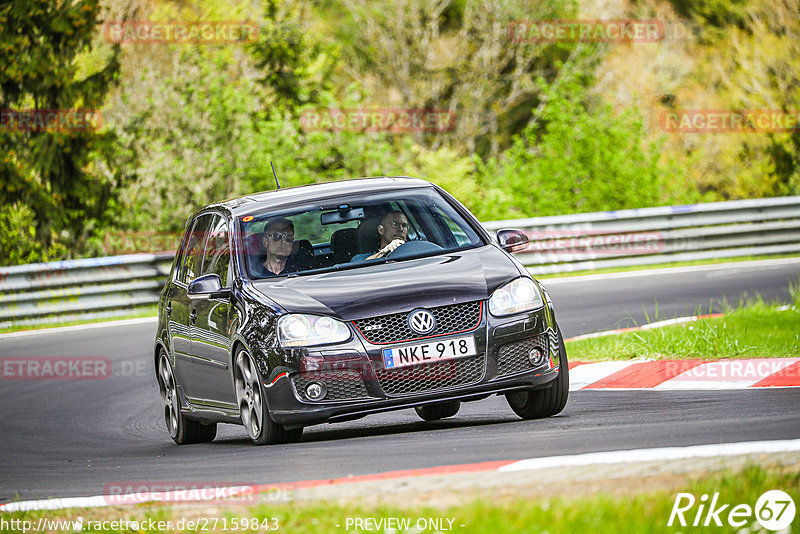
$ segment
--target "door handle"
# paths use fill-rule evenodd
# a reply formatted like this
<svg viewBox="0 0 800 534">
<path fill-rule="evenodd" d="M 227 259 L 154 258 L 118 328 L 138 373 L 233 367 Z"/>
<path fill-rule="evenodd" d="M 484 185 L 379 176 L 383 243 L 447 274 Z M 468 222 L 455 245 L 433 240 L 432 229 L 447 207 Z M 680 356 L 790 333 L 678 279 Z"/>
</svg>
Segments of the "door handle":
<svg viewBox="0 0 800 534">
<path fill-rule="evenodd" d="M 197 314 L 196 309 L 192 309 L 191 313 L 190 313 L 189 317 L 191 321 L 191 322 L 193 326 L 197 318 Z"/>
<path fill-rule="evenodd" d="M 172 309 L 171 302 L 171 301 L 169 301 L 165 307 L 165 310 L 168 318 L 171 314 Z"/>
</svg>

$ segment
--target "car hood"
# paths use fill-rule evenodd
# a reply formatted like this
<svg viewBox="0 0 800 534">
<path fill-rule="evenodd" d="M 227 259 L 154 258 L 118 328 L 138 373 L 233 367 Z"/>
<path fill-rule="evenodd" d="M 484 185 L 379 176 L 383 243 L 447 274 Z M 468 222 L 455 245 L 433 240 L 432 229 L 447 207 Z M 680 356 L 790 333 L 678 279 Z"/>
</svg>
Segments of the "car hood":
<svg viewBox="0 0 800 534">
<path fill-rule="evenodd" d="M 485 299 L 502 284 L 521 275 L 514 263 L 505 253 L 494 246 L 488 245 L 480 248 L 429 257 L 412 259 L 321 274 L 255 281 L 252 287 L 288 312 L 332 315 L 346 321 L 406 311 L 418 307 L 433 307 Z"/>
</svg>

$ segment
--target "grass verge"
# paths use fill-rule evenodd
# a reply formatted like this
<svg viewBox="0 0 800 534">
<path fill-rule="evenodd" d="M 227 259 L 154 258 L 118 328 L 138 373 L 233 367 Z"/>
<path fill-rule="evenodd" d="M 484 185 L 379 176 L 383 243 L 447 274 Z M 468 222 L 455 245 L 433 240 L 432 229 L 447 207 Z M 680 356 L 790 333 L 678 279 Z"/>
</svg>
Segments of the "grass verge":
<svg viewBox="0 0 800 534">
<path fill-rule="evenodd" d="M 723 317 L 695 321 L 645 330 L 637 330 L 595 338 L 567 342 L 567 352 L 571 361 L 625 360 L 637 358 L 660 359 L 780 358 L 785 357 L 800 357 L 800 286 L 791 286 L 793 304 L 786 306 L 765 302 L 760 298 L 743 303 L 736 309 L 728 309 Z"/>
<path fill-rule="evenodd" d="M 140 506 L 135 507 L 8 513 L 0 514 L 0 532 L 19 532 L 9 528 L 12 520 L 36 526 L 42 517 L 52 521 L 74 521 L 81 517 L 83 532 L 101 531 L 99 521 L 127 520 L 140 522 L 135 528 L 107 528 L 101 532 L 195 532 L 203 528 L 186 528 L 188 520 L 207 521 L 207 531 L 271 532 L 275 530 L 295 534 L 365 532 L 367 528 L 356 528 L 355 519 L 372 519 L 372 531 L 393 532 L 376 526 L 382 520 L 394 519 L 395 532 L 445 532 L 482 534 L 548 532 L 552 533 L 595 532 L 635 533 L 687 531 L 679 525 L 677 515 L 672 526 L 667 525 L 679 492 L 693 494 L 696 504 L 683 514 L 689 530 L 698 530 L 692 527 L 704 494 L 710 498 L 718 492 L 718 506 L 729 504 L 725 512 L 719 515 L 722 527 L 711 525 L 715 532 L 764 532 L 753 514 L 760 496 L 766 491 L 776 489 L 787 492 L 796 503 L 800 501 L 800 472 L 796 464 L 762 466 L 750 464 L 743 468 L 718 471 L 710 475 L 688 475 L 673 481 L 670 489 L 655 489 L 647 484 L 640 484 L 626 492 L 593 493 L 590 487 L 576 492 L 533 498 L 517 495 L 470 500 L 453 506 L 437 507 L 434 502 L 426 506 L 367 505 L 362 503 L 342 504 L 328 501 L 310 504 L 300 501 L 270 505 L 259 504 L 248 507 L 191 509 L 179 506 L 168 507 Z M 738 504 L 749 505 L 752 515 L 740 519 L 740 525 L 728 525 L 728 512 Z M 50 531 L 77 531 L 73 526 Z M 703 513 L 700 520 L 700 526 L 707 516 Z M 158 526 L 158 521 L 173 521 Z M 409 527 L 397 529 L 398 523 Z"/>
</svg>

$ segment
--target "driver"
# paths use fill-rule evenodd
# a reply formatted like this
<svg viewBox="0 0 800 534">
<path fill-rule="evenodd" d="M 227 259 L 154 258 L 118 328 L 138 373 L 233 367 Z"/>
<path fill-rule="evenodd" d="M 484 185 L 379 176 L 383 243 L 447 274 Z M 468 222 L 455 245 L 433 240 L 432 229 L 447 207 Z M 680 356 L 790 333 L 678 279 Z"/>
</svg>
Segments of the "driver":
<svg viewBox="0 0 800 534">
<path fill-rule="evenodd" d="M 259 277 L 264 277 L 295 272 L 299 270 L 298 267 L 290 256 L 294 239 L 294 227 L 291 220 L 284 218 L 270 220 L 266 225 L 262 237 L 262 244 L 266 252 L 263 262 L 255 263 L 252 273 Z"/>
<path fill-rule="evenodd" d="M 377 229 L 380 239 L 379 249 L 373 253 L 365 253 L 354 255 L 351 261 L 359 261 L 376 259 L 385 257 L 400 246 L 406 242 L 409 225 L 407 217 L 400 211 L 395 210 L 385 213 L 379 222 Z"/>
</svg>

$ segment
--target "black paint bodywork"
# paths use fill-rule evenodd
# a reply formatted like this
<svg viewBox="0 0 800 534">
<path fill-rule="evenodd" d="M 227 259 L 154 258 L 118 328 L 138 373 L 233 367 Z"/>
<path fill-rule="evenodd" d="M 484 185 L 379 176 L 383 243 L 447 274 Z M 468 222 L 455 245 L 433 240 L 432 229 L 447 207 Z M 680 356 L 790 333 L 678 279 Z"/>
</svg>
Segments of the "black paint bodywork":
<svg viewBox="0 0 800 534">
<path fill-rule="evenodd" d="M 493 317 L 488 311 L 488 299 L 498 287 L 518 277 L 529 275 L 522 265 L 492 239 L 469 212 L 449 194 L 427 181 L 405 178 L 375 178 L 299 187 L 258 194 L 208 206 L 197 212 L 187 223 L 187 232 L 195 216 L 215 212 L 230 221 L 233 274 L 229 298 L 189 299 L 186 286 L 175 278 L 181 255 L 177 255 L 169 280 L 161 293 L 154 363 L 163 350 L 173 363 L 183 414 L 199 421 L 241 423 L 234 390 L 233 359 L 241 346 L 253 356 L 261 374 L 271 419 L 289 428 L 354 419 L 372 413 L 452 400 L 475 400 L 494 394 L 548 387 L 558 374 L 558 362 L 511 378 L 495 378 L 497 352 L 500 345 L 546 333 L 558 332 L 552 302 L 537 310 L 504 317 Z M 344 194 L 421 188 L 435 188 L 459 211 L 484 241 L 481 246 L 464 250 L 349 269 L 261 280 L 250 280 L 244 268 L 243 249 L 237 220 L 245 214 L 311 200 L 322 202 Z M 374 316 L 482 300 L 481 324 L 471 332 L 487 360 L 484 378 L 473 385 L 391 398 L 382 391 L 374 371 L 382 367 L 381 347 L 367 342 L 351 321 Z M 313 402 L 301 400 L 287 374 L 299 371 L 352 368 L 361 372 L 370 398 L 364 400 Z M 347 342 L 308 348 L 284 348 L 279 345 L 276 333 L 277 318 L 289 312 L 328 315 L 347 322 L 352 334 Z"/>
</svg>

